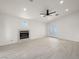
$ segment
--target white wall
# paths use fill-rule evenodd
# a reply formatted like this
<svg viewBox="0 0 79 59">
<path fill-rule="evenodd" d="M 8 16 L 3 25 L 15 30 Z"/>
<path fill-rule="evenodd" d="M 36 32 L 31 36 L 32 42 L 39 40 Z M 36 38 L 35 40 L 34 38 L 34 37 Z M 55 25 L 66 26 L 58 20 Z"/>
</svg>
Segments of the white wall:
<svg viewBox="0 0 79 59">
<path fill-rule="evenodd" d="M 48 24 L 48 36 L 50 36 L 60 38 L 74 41 L 78 41 L 79 43 L 79 12 L 76 12 L 72 14 L 64 17 L 62 18 L 60 18 L 56 20 L 49 23 Z"/>
<path fill-rule="evenodd" d="M 14 16 L 6 15 L 2 14 L 4 15 L 1 15 L 0 20 L 0 25 L 1 23 L 0 28 L 1 32 L 0 33 L 1 37 L 0 35 L 0 45 L 4 45 L 17 42 L 19 39 L 19 31 L 22 30 L 29 30 L 30 32 L 30 39 L 34 39 L 44 37 L 46 34 L 46 27 L 45 23 L 44 23 L 37 21 L 30 20 L 22 19 L 18 18 Z M 23 21 L 27 22 L 27 26 L 25 27 L 22 26 L 22 22 L 25 22 Z M 3 42 L 2 43 L 2 41 L 3 41 Z"/>
<path fill-rule="evenodd" d="M 5 26 L 3 18 L 4 19 L 5 19 L 1 14 L 0 16 L 0 44 L 4 44 L 5 40 L 5 36 L 4 38 L 5 34 L 4 36 L 5 29 Z"/>
</svg>

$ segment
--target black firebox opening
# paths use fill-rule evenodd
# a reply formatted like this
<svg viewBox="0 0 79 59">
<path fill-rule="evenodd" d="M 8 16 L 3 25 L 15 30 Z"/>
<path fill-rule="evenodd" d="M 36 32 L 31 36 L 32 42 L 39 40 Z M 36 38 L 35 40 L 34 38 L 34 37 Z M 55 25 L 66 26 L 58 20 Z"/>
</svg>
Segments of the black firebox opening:
<svg viewBox="0 0 79 59">
<path fill-rule="evenodd" d="M 29 38 L 29 31 L 20 31 L 20 39 L 25 39 Z"/>
</svg>

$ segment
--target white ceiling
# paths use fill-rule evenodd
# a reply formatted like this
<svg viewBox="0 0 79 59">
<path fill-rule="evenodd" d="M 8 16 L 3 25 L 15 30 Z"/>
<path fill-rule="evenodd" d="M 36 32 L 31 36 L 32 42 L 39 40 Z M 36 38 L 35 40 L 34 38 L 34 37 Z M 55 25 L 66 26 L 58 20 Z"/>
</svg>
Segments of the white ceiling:
<svg viewBox="0 0 79 59">
<path fill-rule="evenodd" d="M 35 0 L 32 2 L 29 1 L 31 0 L 0 0 L 0 12 L 3 13 L 4 13 L 15 16 L 27 19 L 35 20 L 39 20 L 47 22 L 54 19 L 59 17 L 65 15 L 72 13 L 79 10 L 79 0 L 62 0 L 65 2 L 62 4 L 59 3 L 60 0 Z M 61 15 L 57 16 L 53 16 L 55 15 L 47 17 L 42 17 L 41 18 L 40 13 L 45 11 L 46 8 L 47 10 L 47 8 L 51 10 L 52 11 L 57 11 L 57 13 Z M 65 9 L 68 8 L 69 10 L 69 12 L 66 12 Z M 28 11 L 24 11 L 24 8 L 28 9 L 26 10 Z"/>
</svg>

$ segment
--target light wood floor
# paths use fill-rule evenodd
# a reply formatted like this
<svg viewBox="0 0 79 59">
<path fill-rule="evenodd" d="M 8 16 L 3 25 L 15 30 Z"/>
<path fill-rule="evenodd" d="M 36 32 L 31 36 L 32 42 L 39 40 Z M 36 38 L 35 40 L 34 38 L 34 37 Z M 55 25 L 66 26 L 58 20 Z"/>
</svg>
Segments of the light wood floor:
<svg viewBox="0 0 79 59">
<path fill-rule="evenodd" d="M 15 44 L 4 46 L 0 47 L 0 59 L 79 59 L 79 43 L 77 42 L 68 41 L 62 40 L 57 39 L 48 37 L 49 38 L 45 38 L 34 40 L 31 41 L 31 40 L 26 41 Z"/>
</svg>

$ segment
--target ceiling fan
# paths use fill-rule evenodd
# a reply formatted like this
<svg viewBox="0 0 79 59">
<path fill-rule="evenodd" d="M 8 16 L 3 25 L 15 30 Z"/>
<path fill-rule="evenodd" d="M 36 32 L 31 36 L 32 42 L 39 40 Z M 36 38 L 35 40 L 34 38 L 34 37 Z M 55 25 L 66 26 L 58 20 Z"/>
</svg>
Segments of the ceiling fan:
<svg viewBox="0 0 79 59">
<path fill-rule="evenodd" d="M 46 13 L 40 13 L 43 17 L 52 15 L 52 14 L 56 13 L 56 11 L 50 12 L 48 8 L 46 11 Z"/>
</svg>

